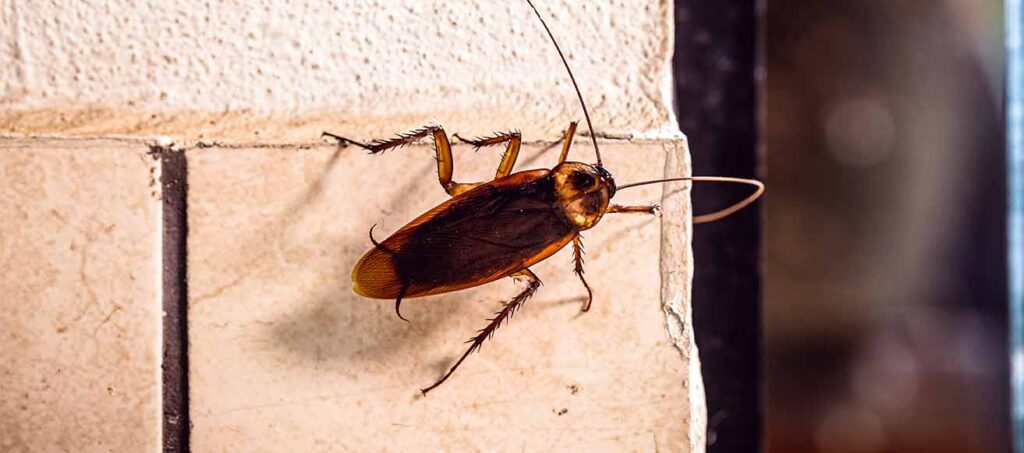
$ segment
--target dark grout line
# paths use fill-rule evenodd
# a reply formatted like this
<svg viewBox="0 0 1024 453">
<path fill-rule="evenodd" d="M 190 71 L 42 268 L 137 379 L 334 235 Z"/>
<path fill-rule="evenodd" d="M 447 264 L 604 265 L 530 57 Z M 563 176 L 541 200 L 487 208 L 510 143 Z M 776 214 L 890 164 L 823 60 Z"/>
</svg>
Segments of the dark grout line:
<svg viewBox="0 0 1024 453">
<path fill-rule="evenodd" d="M 153 146 L 151 150 L 161 161 L 161 174 L 163 225 L 162 238 L 163 325 L 162 390 L 163 412 L 163 451 L 168 452 L 188 452 L 190 448 L 189 383 L 188 377 L 187 282 L 187 179 L 188 171 L 185 153 L 171 148 Z"/>
</svg>

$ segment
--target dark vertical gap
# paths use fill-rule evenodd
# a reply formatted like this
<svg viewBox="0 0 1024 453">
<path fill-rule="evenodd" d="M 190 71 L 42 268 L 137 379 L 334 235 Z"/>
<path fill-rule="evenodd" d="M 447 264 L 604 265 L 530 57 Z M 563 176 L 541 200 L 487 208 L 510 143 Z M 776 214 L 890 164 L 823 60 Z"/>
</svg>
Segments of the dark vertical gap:
<svg viewBox="0 0 1024 453">
<path fill-rule="evenodd" d="M 187 220 L 187 163 L 184 152 L 154 146 L 153 153 L 161 158 L 161 173 L 163 224 L 162 240 L 163 256 L 162 282 L 163 286 L 163 360 L 162 364 L 163 378 L 163 447 L 165 452 L 189 452 L 189 433 L 190 435 L 188 363 L 186 246 L 188 225 Z"/>
<path fill-rule="evenodd" d="M 763 449 L 762 327 L 761 323 L 762 279 L 761 213 L 758 204 L 719 222 L 695 226 L 693 245 L 696 267 L 693 285 L 694 325 L 706 390 L 708 417 L 708 452 L 755 452 Z M 676 103 L 681 130 L 688 136 L 694 174 L 742 177 L 758 177 L 760 97 L 760 28 L 762 13 L 758 0 L 675 0 L 676 27 L 674 67 Z M 744 193 L 742 188 L 698 185 L 693 193 L 695 213 L 706 212 L 738 200 Z"/>
</svg>

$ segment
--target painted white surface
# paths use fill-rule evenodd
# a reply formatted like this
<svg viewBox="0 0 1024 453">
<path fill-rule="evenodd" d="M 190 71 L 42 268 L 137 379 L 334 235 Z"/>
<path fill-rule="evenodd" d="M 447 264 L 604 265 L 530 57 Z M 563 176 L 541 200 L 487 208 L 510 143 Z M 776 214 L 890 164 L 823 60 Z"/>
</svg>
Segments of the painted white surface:
<svg viewBox="0 0 1024 453">
<path fill-rule="evenodd" d="M 364 138 L 396 132 L 433 120 L 465 135 L 520 128 L 528 139 L 556 139 L 569 121 L 584 119 L 565 71 L 542 28 L 525 1 L 465 0 L 342 0 L 331 2 L 264 0 L 253 2 L 112 2 L 59 0 L 46 3 L 11 0 L 4 2 L 0 24 L 0 90 L 0 131 L 30 133 L 135 134 L 301 141 L 327 127 Z M 671 107 L 672 10 L 669 0 L 608 0 L 596 2 L 540 0 L 536 3 L 569 57 L 599 133 L 643 135 L 650 138 L 679 136 Z"/>
</svg>

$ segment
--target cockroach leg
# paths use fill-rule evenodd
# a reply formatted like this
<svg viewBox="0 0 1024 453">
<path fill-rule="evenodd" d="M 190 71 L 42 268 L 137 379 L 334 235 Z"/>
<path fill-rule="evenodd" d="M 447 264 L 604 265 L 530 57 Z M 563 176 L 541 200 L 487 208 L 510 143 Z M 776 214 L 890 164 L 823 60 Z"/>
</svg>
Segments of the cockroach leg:
<svg viewBox="0 0 1024 453">
<path fill-rule="evenodd" d="M 420 390 L 424 396 L 430 391 L 444 383 L 471 353 L 480 349 L 484 341 L 491 337 L 503 321 L 511 317 L 521 307 L 523 303 L 531 297 L 542 284 L 541 280 L 528 268 L 511 275 L 515 280 L 527 282 L 527 287 L 500 310 L 495 315 L 484 328 L 478 331 L 477 335 L 468 341 L 471 345 L 455 364 L 446 372 L 442 378 L 432 385 Z"/>
<path fill-rule="evenodd" d="M 560 164 L 566 161 L 577 126 L 577 122 L 574 121 L 570 123 L 569 127 L 566 131 L 564 136 L 563 145 L 558 163 Z"/>
<path fill-rule="evenodd" d="M 456 196 L 464 192 L 469 190 L 482 184 L 483 183 L 452 183 L 452 185 L 447 191 L 450 196 Z"/>
<path fill-rule="evenodd" d="M 606 213 L 636 213 L 649 214 L 653 215 L 658 213 L 660 209 L 660 205 L 630 206 L 625 206 L 614 204 L 612 204 L 607 207 Z"/>
<path fill-rule="evenodd" d="M 521 133 L 518 131 L 510 131 L 508 132 L 498 132 L 486 137 L 478 137 L 474 139 L 467 139 L 461 136 L 457 133 L 453 134 L 453 137 L 464 143 L 472 145 L 477 149 L 483 147 L 496 145 L 504 143 L 508 143 L 508 146 L 512 146 L 516 143 L 521 144 Z"/>
<path fill-rule="evenodd" d="M 342 145 L 352 144 L 370 150 L 370 145 L 363 143 L 350 139 L 325 131 L 322 131 L 321 138 L 325 137 L 329 137 L 334 139 L 338 141 Z"/>
<path fill-rule="evenodd" d="M 415 142 L 431 134 L 435 134 L 439 131 L 444 134 L 443 127 L 435 125 L 431 125 L 403 133 L 397 134 L 396 137 L 388 139 L 374 140 L 368 143 L 364 143 L 324 131 L 321 136 L 331 137 L 343 144 L 352 144 L 367 150 L 374 154 L 381 153 L 389 149 L 405 146 Z M 447 138 L 445 135 L 445 140 L 447 143 Z"/>
<path fill-rule="evenodd" d="M 591 289 L 583 276 L 584 272 L 583 266 L 584 262 L 583 255 L 585 254 L 581 237 L 578 234 L 573 241 L 573 254 L 575 267 L 574 272 L 579 278 L 588 292 L 588 298 L 581 310 L 583 313 L 589 311 L 593 298 L 593 294 Z"/>
<path fill-rule="evenodd" d="M 400 133 L 392 139 L 375 140 L 368 143 L 363 143 L 324 131 L 321 136 L 331 137 L 342 143 L 352 144 L 367 150 L 372 154 L 378 154 L 390 149 L 405 146 L 415 142 L 429 135 L 433 135 L 435 150 L 435 159 L 437 163 L 439 183 L 450 196 L 455 196 L 481 184 L 479 183 L 460 183 L 452 181 L 453 171 L 453 161 L 450 142 L 444 129 L 438 125 L 430 125 L 404 133 Z"/>
<path fill-rule="evenodd" d="M 465 143 L 473 145 L 477 150 L 481 147 L 496 145 L 507 142 L 507 146 L 497 170 L 495 178 L 499 178 L 510 175 L 519 154 L 521 143 L 521 133 L 517 130 L 504 133 L 496 133 L 488 137 L 479 137 L 472 140 L 466 139 L 456 134 L 452 135 L 457 139 Z"/>
</svg>

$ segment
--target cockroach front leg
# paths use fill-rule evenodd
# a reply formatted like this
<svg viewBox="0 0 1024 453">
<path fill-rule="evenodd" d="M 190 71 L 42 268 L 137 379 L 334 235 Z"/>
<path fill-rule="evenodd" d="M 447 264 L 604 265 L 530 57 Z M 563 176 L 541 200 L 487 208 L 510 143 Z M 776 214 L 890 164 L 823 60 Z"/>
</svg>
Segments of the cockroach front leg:
<svg viewBox="0 0 1024 453">
<path fill-rule="evenodd" d="M 611 204 L 606 211 L 606 213 L 635 213 L 650 214 L 652 215 L 657 214 L 660 209 L 659 205 L 630 206 L 626 206 Z"/>
<path fill-rule="evenodd" d="M 584 278 L 583 259 L 584 251 L 581 237 L 577 235 L 577 236 L 573 241 L 573 252 L 575 268 L 574 267 L 574 272 L 579 278 L 587 290 L 588 298 L 581 311 L 586 312 L 590 309 L 593 297 L 593 292 Z"/>
<path fill-rule="evenodd" d="M 469 348 L 453 366 L 446 372 L 442 378 L 432 385 L 421 390 L 423 395 L 444 383 L 472 352 L 480 349 L 484 341 L 491 337 L 500 325 L 520 308 L 524 302 L 530 298 L 542 284 L 541 280 L 528 268 L 511 275 L 518 281 L 523 281 L 527 282 L 527 287 L 500 310 L 495 315 L 484 328 L 478 331 L 477 335 L 469 340 L 471 344 Z"/>
<path fill-rule="evenodd" d="M 481 147 L 496 145 L 503 143 L 507 143 L 506 149 L 496 172 L 495 179 L 510 175 L 513 168 L 518 157 L 521 145 L 521 134 L 517 130 L 504 133 L 496 133 L 488 137 L 479 137 L 472 140 L 466 139 L 454 133 L 455 138 L 465 143 L 472 144 L 477 150 Z"/>
<path fill-rule="evenodd" d="M 454 196 L 480 184 L 477 183 L 459 183 L 452 181 L 453 173 L 453 161 L 450 142 L 443 128 L 438 125 L 429 125 L 424 127 L 400 134 L 391 139 L 375 140 L 368 143 L 363 143 L 328 132 L 323 132 L 322 136 L 333 138 L 343 144 L 351 144 L 367 150 L 372 154 L 377 154 L 391 149 L 409 145 L 429 135 L 433 136 L 435 148 L 435 157 L 437 161 L 439 183 L 449 195 Z"/>
</svg>

